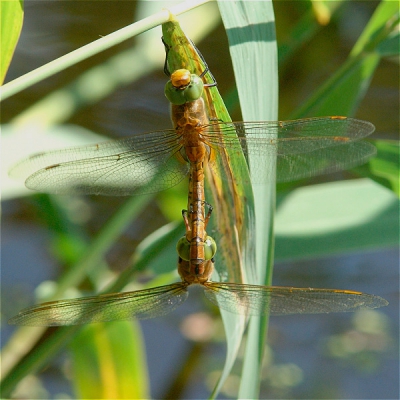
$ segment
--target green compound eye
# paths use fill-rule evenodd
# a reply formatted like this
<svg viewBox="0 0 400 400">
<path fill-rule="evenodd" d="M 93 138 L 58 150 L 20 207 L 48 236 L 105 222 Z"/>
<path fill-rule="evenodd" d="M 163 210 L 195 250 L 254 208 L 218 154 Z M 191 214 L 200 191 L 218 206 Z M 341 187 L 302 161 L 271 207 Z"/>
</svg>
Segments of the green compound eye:
<svg viewBox="0 0 400 400">
<path fill-rule="evenodd" d="M 217 250 L 217 246 L 216 243 L 212 237 L 208 236 L 207 237 L 205 241 L 205 259 L 207 260 L 211 260 L 214 256 L 215 255 Z"/>
<path fill-rule="evenodd" d="M 179 88 L 173 85 L 170 79 L 165 86 L 165 95 L 170 102 L 175 105 L 181 105 L 187 102 L 198 100 L 202 94 L 204 85 L 200 77 L 194 74 L 189 75 L 191 78 L 190 83 L 185 87 Z"/>
<path fill-rule="evenodd" d="M 190 83 L 185 90 L 184 89 L 186 101 L 192 101 L 196 100 L 200 98 L 202 94 L 204 85 L 202 80 L 201 79 L 201 78 L 194 74 L 191 74 L 191 81 Z"/>
<path fill-rule="evenodd" d="M 180 258 L 186 261 L 190 261 L 190 244 L 185 235 L 178 240 L 176 247 L 178 254 Z M 217 247 L 216 243 L 212 237 L 208 236 L 205 241 L 204 246 L 205 260 L 211 260 L 216 253 Z"/>
<path fill-rule="evenodd" d="M 186 238 L 186 236 L 182 236 L 178 241 L 176 247 L 178 254 L 180 258 L 186 261 L 189 261 L 190 259 L 190 243 Z"/>
</svg>

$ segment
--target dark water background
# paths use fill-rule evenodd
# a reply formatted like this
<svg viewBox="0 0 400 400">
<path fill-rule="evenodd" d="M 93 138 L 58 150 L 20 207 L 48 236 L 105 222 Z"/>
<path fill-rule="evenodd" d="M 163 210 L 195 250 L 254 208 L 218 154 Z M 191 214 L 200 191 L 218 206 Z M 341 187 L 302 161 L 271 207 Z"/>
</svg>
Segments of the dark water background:
<svg viewBox="0 0 400 400">
<path fill-rule="evenodd" d="M 271 319 L 261 398 L 311 398 L 398 399 L 398 248 L 373 250 L 323 259 L 277 263 L 274 274 L 274 285 L 281 285 L 348 288 L 377 294 L 389 300 L 390 306 L 368 315 L 338 314 L 316 316 L 290 316 Z M 26 5 L 23 32 L 7 80 L 11 80 L 70 51 L 132 22 L 135 18 L 135 2 L 28 1 Z M 5 319 L 33 301 L 33 290 L 43 280 L 56 278 L 61 270 L 52 251 L 52 230 L 39 211 L 47 196 L 35 195 L 28 198 L 4 201 L 2 205 L 2 315 L 2 346 L 16 328 L 5 325 Z M 142 322 L 148 360 L 152 398 L 163 398 L 188 354 L 199 351 L 198 361 L 182 394 L 182 398 L 207 398 L 216 369 L 223 366 L 224 345 L 219 316 L 209 317 L 210 324 L 220 333 L 214 335 L 219 339 L 200 344 L 187 340 L 181 333 L 180 326 L 189 314 L 203 310 L 207 307 L 200 292 L 195 291 L 183 307 L 167 317 Z M 335 22 L 322 30 L 303 51 L 298 52 L 291 63 L 280 70 L 280 119 L 284 119 L 294 109 L 342 63 L 374 9 L 377 2 L 357 2 L 349 5 Z M 151 75 L 152 80 L 128 85 L 100 102 L 80 110 L 68 121 L 113 137 L 119 137 L 139 131 L 159 129 L 170 126 L 167 104 L 162 94 L 165 78 L 161 70 Z M 373 121 L 378 131 L 375 137 L 396 138 L 398 133 L 398 65 L 383 60 L 356 117 Z M 77 73 L 96 64 L 99 59 L 131 46 L 133 41 L 129 41 L 99 56 L 94 57 L 7 100 L 2 107 L 1 120 L 5 123 L 46 94 L 72 80 Z M 122 270 L 136 245 L 150 233 L 168 221 L 160 208 L 160 200 L 156 200 L 146 208 L 143 219 L 130 228 L 108 255 L 107 260 L 115 270 Z M 223 97 L 233 80 L 231 66 L 222 61 L 229 58 L 226 36 L 220 24 L 199 46 L 218 82 Z M 51 398 L 74 396 L 65 373 L 66 357 L 63 353 L 39 376 Z M 93 236 L 124 200 L 90 197 L 85 202 L 92 216 L 85 226 L 88 237 Z M 278 42 L 301 15 L 301 8 L 289 2 L 276 5 Z M 224 393 L 228 397 L 234 396 L 241 365 L 239 361 Z M 366 326 L 371 319 L 376 322 L 370 333 L 362 330 L 362 317 Z M 232 119 L 239 119 L 241 115 L 236 112 Z"/>
</svg>

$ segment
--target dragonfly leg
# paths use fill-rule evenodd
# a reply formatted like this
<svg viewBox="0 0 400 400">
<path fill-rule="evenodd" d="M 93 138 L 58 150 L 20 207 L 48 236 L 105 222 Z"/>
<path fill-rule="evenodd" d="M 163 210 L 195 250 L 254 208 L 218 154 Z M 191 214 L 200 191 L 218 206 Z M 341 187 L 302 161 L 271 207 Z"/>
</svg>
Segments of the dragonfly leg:
<svg viewBox="0 0 400 400">
<path fill-rule="evenodd" d="M 166 43 L 163 37 L 161 39 L 163 44 L 164 44 L 166 54 L 165 58 L 164 67 L 163 69 L 166 76 L 170 77 L 171 75 L 171 74 L 168 67 L 168 55 L 171 47 Z"/>
<path fill-rule="evenodd" d="M 182 210 L 182 215 L 184 222 L 186 230 L 186 232 L 189 232 L 191 230 L 190 225 L 189 219 L 188 216 L 188 210 Z"/>
<path fill-rule="evenodd" d="M 207 206 L 208 210 L 208 211 L 205 217 L 205 229 L 207 226 L 209 221 L 213 210 L 213 206 L 210 204 L 206 202 L 204 202 L 204 205 Z"/>
<path fill-rule="evenodd" d="M 192 45 L 198 54 L 203 63 L 205 68 L 203 72 L 198 76 L 201 78 L 202 78 L 208 73 L 213 82 L 211 83 L 206 83 L 205 82 L 204 87 L 213 87 L 217 86 L 217 83 L 206 62 L 203 56 L 199 50 L 196 46 L 192 41 L 193 40 L 189 39 Z"/>
<path fill-rule="evenodd" d="M 206 83 L 205 82 L 204 87 L 213 87 L 217 86 L 217 83 L 206 62 L 203 56 L 193 42 L 189 39 L 196 52 L 197 52 L 204 65 L 205 69 L 204 70 L 198 77 L 202 78 L 208 73 L 211 79 L 212 79 L 212 83 Z M 164 44 L 166 55 L 164 65 L 164 72 L 169 78 L 171 75 L 171 73 L 168 67 L 168 55 L 171 48 L 165 41 L 163 37 L 161 39 L 163 44 Z"/>
<path fill-rule="evenodd" d="M 217 83 L 214 77 L 209 69 L 209 68 L 206 64 L 206 69 L 201 73 L 199 77 L 201 78 L 208 72 L 210 76 L 213 81 L 212 83 L 206 83 L 205 82 L 204 87 L 216 87 L 217 85 Z"/>
<path fill-rule="evenodd" d="M 210 118 L 209 121 L 212 122 L 220 123 L 224 123 L 226 121 L 221 120 L 223 119 L 217 118 Z"/>
</svg>

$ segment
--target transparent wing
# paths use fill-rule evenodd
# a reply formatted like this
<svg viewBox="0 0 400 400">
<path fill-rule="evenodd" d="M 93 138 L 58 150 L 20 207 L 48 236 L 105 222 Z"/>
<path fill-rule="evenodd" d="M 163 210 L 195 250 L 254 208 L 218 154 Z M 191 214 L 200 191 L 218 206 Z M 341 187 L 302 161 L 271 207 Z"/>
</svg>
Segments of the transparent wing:
<svg viewBox="0 0 400 400">
<path fill-rule="evenodd" d="M 187 284 L 181 283 L 174 284 L 136 291 L 109 294 L 68 300 L 53 301 L 37 305 L 23 310 L 18 314 L 9 320 L 9 324 L 17 325 L 38 326 L 52 326 L 79 325 L 87 323 L 103 322 L 128 319 L 134 316 L 141 319 L 151 318 L 167 314 L 172 311 L 187 299 L 188 293 L 186 289 Z"/>
<path fill-rule="evenodd" d="M 11 176 L 24 179 L 28 188 L 50 193 L 67 194 L 75 193 L 84 194 L 129 195 L 135 192 L 143 194 L 157 192 L 178 184 L 188 174 L 189 166 L 178 153 L 182 147 L 182 138 L 173 129 L 137 135 L 124 139 L 83 147 L 79 147 L 36 154 L 16 164 L 10 171 Z M 289 181 L 350 168 L 365 162 L 376 153 L 375 146 L 360 140 L 373 132 L 374 126 L 369 122 L 343 117 L 325 117 L 291 121 L 216 123 L 205 126 L 202 133 L 205 142 L 213 151 L 212 157 L 217 156 L 221 148 L 237 149 L 237 134 L 243 151 L 245 155 L 254 154 L 260 163 L 252 166 L 251 176 L 253 183 L 262 183 L 276 178 L 269 175 L 275 169 L 267 163 L 275 162 L 272 155 L 277 157 L 277 181 Z M 223 158 L 224 168 L 230 169 L 235 160 Z M 209 165 L 212 169 L 213 163 L 211 158 Z"/>
<path fill-rule="evenodd" d="M 275 315 L 300 314 L 306 314 L 355 311 L 359 309 L 367 308 L 371 309 L 385 306 L 389 303 L 384 299 L 376 296 L 353 291 L 329 289 L 297 288 L 289 287 L 274 287 L 229 283 L 207 282 L 205 286 L 205 295 L 210 301 L 219 307 L 232 313 L 254 315 L 264 315 L 268 313 Z"/>
<path fill-rule="evenodd" d="M 176 156 L 181 147 L 180 138 L 173 129 L 136 135 L 125 139 L 112 141 L 84 147 L 77 147 L 55 151 L 39 153 L 17 163 L 10 171 L 10 176 L 18 178 L 26 179 L 25 183 L 28 188 L 50 193 L 65 194 L 77 193 L 82 194 L 128 195 L 140 189 L 140 194 L 157 192 L 178 184 L 188 174 L 188 166 L 186 162 L 180 162 Z"/>
<path fill-rule="evenodd" d="M 277 162 L 276 178 L 277 182 L 289 181 L 337 171 L 353 167 L 364 163 L 377 152 L 372 144 L 360 140 L 371 134 L 375 128 L 370 122 L 344 117 L 321 117 L 289 121 L 255 122 L 221 123 L 210 124 L 207 133 L 204 134 L 206 142 L 218 153 L 218 147 L 235 147 L 235 135 L 238 135 L 241 146 L 245 155 L 254 154 L 260 164 L 252 166 L 251 177 L 253 183 L 262 183 L 275 178 L 270 176 L 270 172 L 275 170 L 267 163 L 273 162 L 275 155 Z M 232 163 L 236 160 L 228 160 Z"/>
</svg>

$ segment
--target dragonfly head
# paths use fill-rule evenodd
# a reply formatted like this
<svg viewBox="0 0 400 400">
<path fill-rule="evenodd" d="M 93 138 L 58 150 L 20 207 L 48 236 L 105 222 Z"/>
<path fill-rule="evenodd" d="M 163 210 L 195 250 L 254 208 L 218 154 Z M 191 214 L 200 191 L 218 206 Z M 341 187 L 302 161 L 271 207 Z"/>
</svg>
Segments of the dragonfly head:
<svg viewBox="0 0 400 400">
<path fill-rule="evenodd" d="M 179 69 L 172 73 L 170 79 L 167 83 L 164 91 L 167 98 L 172 104 L 177 105 L 181 105 L 193 101 L 198 100 L 201 96 L 203 91 L 204 85 L 202 79 L 198 76 L 185 69 Z"/>
<path fill-rule="evenodd" d="M 195 283 L 202 284 L 210 280 L 214 267 L 214 258 L 217 248 L 216 244 L 213 238 L 207 235 L 205 241 L 195 238 L 190 242 L 185 235 L 178 242 L 176 247 L 179 255 L 178 267 L 178 271 L 183 281 L 189 284 Z"/>
<path fill-rule="evenodd" d="M 215 241 L 211 236 L 206 236 L 206 240 L 202 241 L 194 239 L 191 243 L 186 236 L 182 236 L 178 241 L 176 247 L 179 257 L 186 261 L 190 261 L 193 265 L 200 265 L 205 261 L 213 259 L 215 255 L 217 250 L 217 246 Z M 198 257 L 201 253 L 202 258 Z"/>
</svg>

